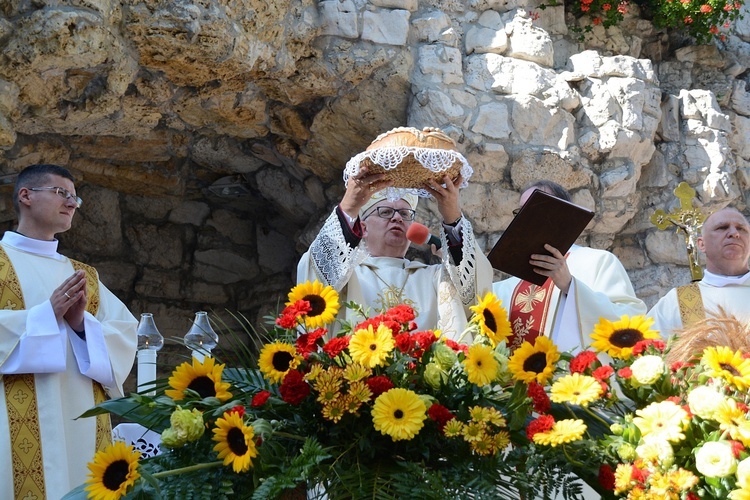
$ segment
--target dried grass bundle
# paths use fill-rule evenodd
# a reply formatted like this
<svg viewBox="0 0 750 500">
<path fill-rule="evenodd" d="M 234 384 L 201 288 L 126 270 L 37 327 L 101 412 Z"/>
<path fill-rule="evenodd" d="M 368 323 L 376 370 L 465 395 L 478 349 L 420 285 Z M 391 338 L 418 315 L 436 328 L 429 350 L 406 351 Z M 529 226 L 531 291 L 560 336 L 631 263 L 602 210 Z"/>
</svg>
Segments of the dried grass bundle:
<svg viewBox="0 0 750 500">
<path fill-rule="evenodd" d="M 706 347 L 725 346 L 735 351 L 740 350 L 746 353 L 750 353 L 750 326 L 741 322 L 734 316 L 726 312 L 723 308 L 719 307 L 718 312 L 711 316 L 687 328 L 683 329 L 677 333 L 666 359 L 669 364 L 678 361 L 688 362 L 695 355 L 701 353 Z"/>
</svg>

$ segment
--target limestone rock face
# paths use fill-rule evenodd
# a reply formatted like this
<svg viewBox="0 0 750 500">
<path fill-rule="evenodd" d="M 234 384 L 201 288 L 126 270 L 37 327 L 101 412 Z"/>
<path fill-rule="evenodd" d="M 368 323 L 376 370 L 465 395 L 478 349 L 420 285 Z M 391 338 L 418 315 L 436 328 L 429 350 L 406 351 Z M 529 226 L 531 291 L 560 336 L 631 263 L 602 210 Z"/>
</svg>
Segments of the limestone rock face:
<svg viewBox="0 0 750 500">
<path fill-rule="evenodd" d="M 612 29 L 595 25 L 583 43 L 567 28 L 564 5 L 539 10 L 526 1 L 390 0 L 56 0 L 48 2 L 9 0 L 0 6 L 0 217 L 8 230 L 14 225 L 10 186 L 17 171 L 32 163 L 47 162 L 68 166 L 78 178 L 77 191 L 85 201 L 70 232 L 60 236 L 65 250 L 74 257 L 100 265 L 102 278 L 136 312 L 153 312 L 164 336 L 183 336 L 196 309 L 240 311 L 255 319 L 271 311 L 293 283 L 297 261 L 343 193 L 342 173 L 345 163 L 381 133 L 397 126 L 440 127 L 454 139 L 475 170 L 469 186 L 461 193 L 462 207 L 487 251 L 510 221 L 523 185 L 545 177 L 568 187 L 575 201 L 596 211 L 580 242 L 614 251 L 628 268 L 637 292 L 651 305 L 669 288 L 689 281 L 683 238 L 673 230 L 659 231 L 648 220 L 655 209 L 671 210 L 679 206 L 673 189 L 684 180 L 697 192 L 695 203 L 709 210 L 731 204 L 746 211 L 750 180 L 750 15 L 736 23 L 723 45 L 670 47 L 670 36 L 634 14 Z M 418 212 L 436 232 L 439 221 L 434 202 L 426 201 Z"/>
</svg>

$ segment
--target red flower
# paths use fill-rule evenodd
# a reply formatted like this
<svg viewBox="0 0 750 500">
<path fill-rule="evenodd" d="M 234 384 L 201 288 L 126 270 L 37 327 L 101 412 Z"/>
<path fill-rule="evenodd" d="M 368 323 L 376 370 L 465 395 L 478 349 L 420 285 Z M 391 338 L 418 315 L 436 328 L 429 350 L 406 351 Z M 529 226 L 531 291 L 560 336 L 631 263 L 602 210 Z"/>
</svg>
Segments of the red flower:
<svg viewBox="0 0 750 500">
<path fill-rule="evenodd" d="M 436 340 L 434 332 L 428 330 L 426 331 L 416 332 L 412 334 L 412 338 L 420 348 L 416 353 L 415 351 L 415 357 L 419 358 Z"/>
<path fill-rule="evenodd" d="M 531 382 L 527 388 L 527 394 L 532 399 L 534 411 L 541 414 L 548 412 L 551 407 L 551 401 L 541 385 L 537 382 Z"/>
<path fill-rule="evenodd" d="M 290 370 L 285 376 L 279 390 L 281 394 L 282 400 L 292 405 L 299 405 L 311 392 L 310 386 L 304 380 L 303 374 L 297 370 Z"/>
<path fill-rule="evenodd" d="M 245 407 L 241 405 L 237 405 L 233 407 L 226 413 L 232 414 L 233 413 L 237 413 L 239 417 L 243 417 L 245 413 Z"/>
<path fill-rule="evenodd" d="M 689 492 L 686 497 L 685 500 L 700 500 L 700 498 L 697 494 L 693 492 Z"/>
<path fill-rule="evenodd" d="M 599 17 L 594 17 L 592 20 L 592 21 L 594 25 L 598 25 L 602 23 L 602 19 Z"/>
<path fill-rule="evenodd" d="M 713 9 L 710 5 L 706 4 L 704 4 L 700 6 L 700 9 L 699 9 L 701 13 L 706 14 L 710 13 L 714 10 Z"/>
<path fill-rule="evenodd" d="M 621 368 L 617 373 L 621 378 L 625 378 L 626 379 L 631 377 L 632 375 L 632 370 L 631 368 L 626 366 L 626 367 Z"/>
<path fill-rule="evenodd" d="M 408 323 L 414 320 L 416 316 L 412 307 L 403 304 L 394 307 L 388 310 L 384 315 L 388 318 L 403 324 Z"/>
<path fill-rule="evenodd" d="M 677 405 L 680 405 L 681 401 L 680 397 L 676 396 L 671 396 L 665 399 L 668 401 L 670 401 Z"/>
<path fill-rule="evenodd" d="M 607 11 L 611 10 L 612 6 L 610 5 L 612 4 L 606 3 L 602 5 L 602 10 L 606 12 Z"/>
<path fill-rule="evenodd" d="M 607 464 L 602 464 L 599 469 L 598 479 L 600 484 L 607 490 L 613 491 L 615 488 L 615 476 L 611 466 Z"/>
<path fill-rule="evenodd" d="M 397 348 L 403 353 L 408 353 L 416 347 L 416 342 L 408 332 L 402 332 L 395 336 L 394 339 Z"/>
<path fill-rule="evenodd" d="M 586 350 L 588 351 L 583 351 L 574 357 L 570 362 L 570 371 L 573 373 L 582 373 L 589 368 L 594 361 L 598 359 L 595 352 Z"/>
<path fill-rule="evenodd" d="M 552 429 L 555 423 L 554 417 L 550 415 L 541 415 L 541 416 L 529 423 L 526 429 L 526 433 L 529 440 L 533 440 L 533 437 L 536 433 L 548 431 Z"/>
<path fill-rule="evenodd" d="M 297 325 L 297 319 L 295 314 L 286 314 L 282 313 L 282 315 L 275 319 L 275 323 L 282 328 L 287 329 L 294 329 Z"/>
<path fill-rule="evenodd" d="M 319 328 L 311 332 L 302 334 L 296 339 L 296 345 L 298 353 L 302 354 L 305 359 L 307 359 L 311 353 L 316 352 L 318 347 L 317 343 L 319 339 L 325 336 L 328 330 L 324 328 Z"/>
<path fill-rule="evenodd" d="M 347 348 L 349 344 L 350 338 L 349 336 L 343 336 L 334 338 L 328 341 L 322 348 L 325 353 L 332 358 L 334 358 L 340 354 L 343 350 Z"/>
<path fill-rule="evenodd" d="M 686 16 L 684 19 L 684 24 L 692 24 L 693 22 L 693 20 L 691 16 Z"/>
<path fill-rule="evenodd" d="M 645 484 L 646 481 L 649 475 L 648 471 L 632 465 L 631 479 L 641 484 Z"/>
<path fill-rule="evenodd" d="M 624 15 L 625 14 L 628 12 L 627 6 L 627 2 L 623 2 L 622 4 L 618 5 L 617 10 L 619 13 Z"/>
<path fill-rule="evenodd" d="M 455 417 L 445 406 L 438 404 L 432 404 L 427 412 L 427 413 L 430 418 L 437 423 L 439 431 L 442 432 L 447 422 L 455 418 Z"/>
<path fill-rule="evenodd" d="M 667 345 L 661 340 L 646 339 L 638 342 L 634 345 L 632 351 L 633 355 L 637 356 L 643 354 L 648 347 L 651 346 L 660 352 L 663 352 Z"/>
<path fill-rule="evenodd" d="M 590 6 L 588 5 L 581 5 L 580 9 L 581 9 L 582 12 L 588 12 L 590 10 Z"/>
<path fill-rule="evenodd" d="M 468 346 L 464 344 L 460 344 L 450 339 L 443 339 L 444 343 L 449 347 L 456 353 L 461 352 L 465 354 L 468 352 Z"/>
<path fill-rule="evenodd" d="M 750 408 L 745 403 L 737 402 L 737 408 L 744 412 L 745 413 L 747 413 Z"/>
<path fill-rule="evenodd" d="M 709 29 L 709 31 L 710 33 L 715 35 L 719 33 L 719 30 L 717 26 L 711 26 Z"/>
<path fill-rule="evenodd" d="M 604 381 L 608 379 L 614 373 L 614 369 L 609 365 L 605 365 L 600 367 L 593 371 L 592 376 L 600 381 Z"/>
<path fill-rule="evenodd" d="M 736 459 L 739 459 L 741 454 L 744 450 L 744 446 L 741 442 L 732 440 L 730 442 L 733 454 Z"/>
<path fill-rule="evenodd" d="M 366 382 L 373 395 L 373 399 L 377 397 L 383 393 L 393 388 L 395 386 L 390 379 L 385 376 L 381 375 L 367 379 Z"/>
<path fill-rule="evenodd" d="M 251 407 L 259 407 L 264 405 L 270 396 L 272 394 L 268 391 L 263 390 L 254 395 L 251 401 Z"/>
</svg>

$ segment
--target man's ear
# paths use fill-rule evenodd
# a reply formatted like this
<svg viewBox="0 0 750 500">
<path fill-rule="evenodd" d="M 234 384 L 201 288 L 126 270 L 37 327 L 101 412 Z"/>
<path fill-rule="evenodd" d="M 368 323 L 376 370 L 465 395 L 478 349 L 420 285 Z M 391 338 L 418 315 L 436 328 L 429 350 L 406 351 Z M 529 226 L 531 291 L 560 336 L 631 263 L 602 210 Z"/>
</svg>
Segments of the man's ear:
<svg viewBox="0 0 750 500">
<path fill-rule="evenodd" d="M 368 235 L 367 230 L 367 224 L 363 221 L 360 218 L 360 224 L 362 231 L 362 238 L 364 238 Z"/>
<path fill-rule="evenodd" d="M 704 241 L 702 236 L 699 236 L 696 241 L 697 248 L 702 252 L 705 253 L 705 248 Z"/>
<path fill-rule="evenodd" d="M 31 202 L 30 197 L 31 190 L 25 187 L 23 187 L 19 189 L 18 194 L 18 198 L 19 204 L 29 206 Z"/>
</svg>

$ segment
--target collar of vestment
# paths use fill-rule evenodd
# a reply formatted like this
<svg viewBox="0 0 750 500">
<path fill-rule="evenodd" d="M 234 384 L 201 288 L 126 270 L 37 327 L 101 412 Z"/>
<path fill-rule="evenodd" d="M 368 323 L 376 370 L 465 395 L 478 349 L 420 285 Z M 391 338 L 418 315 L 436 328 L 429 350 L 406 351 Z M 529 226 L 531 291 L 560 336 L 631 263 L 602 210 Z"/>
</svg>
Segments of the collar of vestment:
<svg viewBox="0 0 750 500">
<path fill-rule="evenodd" d="M 732 286 L 730 285 L 739 286 L 750 283 L 750 272 L 744 274 L 739 276 L 725 276 L 712 273 L 706 270 L 702 279 L 702 283 L 717 287 Z"/>
<path fill-rule="evenodd" d="M 371 256 L 362 264 L 372 268 L 388 268 L 417 269 L 427 267 L 427 265 L 418 261 L 412 261 L 404 258 L 386 257 L 373 257 Z"/>
<path fill-rule="evenodd" d="M 39 240 L 27 237 L 19 233 L 12 231 L 7 231 L 3 234 L 2 242 L 15 248 L 21 251 L 41 256 L 53 258 L 61 261 L 64 257 L 57 252 L 59 240 L 55 239 L 51 241 Z"/>
</svg>

